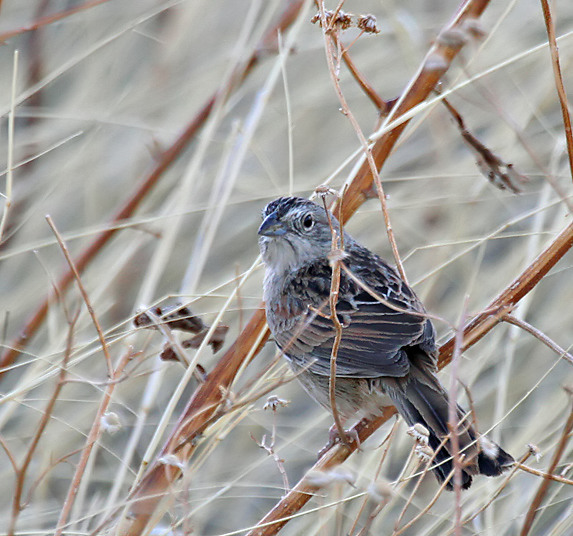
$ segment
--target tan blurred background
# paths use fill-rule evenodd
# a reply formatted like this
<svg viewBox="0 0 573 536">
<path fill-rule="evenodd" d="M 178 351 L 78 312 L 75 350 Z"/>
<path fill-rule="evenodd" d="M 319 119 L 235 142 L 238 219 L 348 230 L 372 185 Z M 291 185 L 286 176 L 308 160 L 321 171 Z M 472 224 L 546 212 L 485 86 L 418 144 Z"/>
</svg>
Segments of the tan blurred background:
<svg viewBox="0 0 573 536">
<path fill-rule="evenodd" d="M 90 244 L 213 93 L 219 89 L 235 66 L 247 58 L 288 2 L 111 0 L 43 27 L 7 38 L 0 52 L 0 167 L 5 171 L 11 151 L 14 165 L 12 202 L 0 249 L 1 318 L 4 345 L 9 345 L 67 266 L 44 215 L 50 214 L 74 256 Z M 339 103 L 328 72 L 320 27 L 309 22 L 314 10 L 310 5 L 281 41 L 294 43 L 281 68 L 276 51 L 267 51 L 248 79 L 221 104 L 173 166 L 81 276 L 116 360 L 131 347 L 139 354 L 116 389 L 110 409 L 120 418 L 122 430 L 100 436 L 70 518 L 73 534 L 90 533 L 110 506 L 123 502 L 165 409 L 184 371 L 181 364 L 160 362 L 161 335 L 133 328 L 132 319 L 139 308 L 178 299 L 210 325 L 258 255 L 256 231 L 265 202 L 288 193 L 306 196 L 326 181 L 338 189 L 351 174 L 359 142 Z M 481 22 L 485 38 L 468 42 L 445 79 L 443 89 L 456 88 L 450 99 L 478 139 L 527 177 L 519 195 L 497 189 L 482 176 L 447 111 L 438 102 L 416 115 L 381 173 L 393 226 L 408 277 L 429 310 L 446 321 L 435 325 L 443 342 L 463 315 L 479 313 L 572 219 L 555 186 L 573 200 L 564 133 L 540 3 L 533 0 L 514 2 L 491 2 Z M 192 463 L 158 534 L 243 535 L 284 493 L 282 476 L 274 460 L 254 442 L 276 427 L 276 450 L 292 486 L 314 462 L 332 421 L 293 381 L 274 392 L 291 403 L 275 415 L 262 409 L 265 398 L 224 419 L 206 438 L 205 446 Z M 571 366 L 531 335 L 503 323 L 463 356 L 458 376 L 470 389 L 480 426 L 518 458 L 532 442 L 546 455 L 531 466 L 546 470 L 571 407 L 563 386 L 572 384 Z M 53 534 L 78 456 L 55 462 L 83 445 L 105 388 L 106 366 L 91 319 L 83 305 L 76 327 L 68 378 L 26 477 L 25 492 L 36 486 L 16 528 L 23 534 Z M 396 98 L 414 74 L 432 41 L 457 10 L 457 1 L 346 1 L 345 11 L 375 14 L 380 34 L 360 37 L 349 51 L 357 66 L 384 99 Z M 54 388 L 68 333 L 64 307 L 59 302 L 51 307 L 45 325 L 0 381 L 0 434 L 4 444 L 20 463 Z M 280 534 L 348 534 L 377 469 L 390 422 L 345 464 L 356 483 L 332 486 L 310 502 L 315 511 L 290 522 Z M 567 350 L 573 345 L 573 256 L 569 253 L 514 312 Z M 465 526 L 462 534 L 517 535 L 541 478 L 519 472 L 487 510 Z M 562 536 L 573 534 L 571 487 L 552 483 L 531 534 Z M 0 33 L 27 28 L 35 20 L 82 5 L 74 1 L 3 0 L 0 13 Z M 261 300 L 262 268 L 257 265 L 224 312 L 222 322 L 230 327 L 226 345 L 232 342 Z M 379 201 L 371 200 L 350 221 L 347 229 L 366 245 L 391 260 Z M 573 3 L 559 2 L 553 5 L 565 85 L 572 96 Z M 351 110 L 367 137 L 376 126 L 377 112 L 342 65 L 340 83 Z M 406 534 L 441 535 L 450 533 L 453 497 L 447 494 Z M 413 444 L 400 423 L 380 475 L 391 482 L 399 476 Z M 0 534 L 7 530 L 12 508 L 14 473 L 3 448 L 0 452 Z M 401 485 L 367 534 L 390 535 L 413 484 Z M 463 515 L 475 513 L 502 483 L 481 477 L 463 497 Z M 239 379 L 237 390 L 255 378 L 264 387 L 280 372 L 259 376 L 276 353 L 270 343 Z M 405 521 L 424 508 L 438 487 L 432 477 L 427 477 L 406 513 Z M 13 147 L 7 138 L 15 50 L 19 50 Z M 72 313 L 83 304 L 76 285 L 62 299 Z M 557 470 L 571 477 L 572 449 L 568 445 Z M 173 422 L 197 383 L 188 383 L 169 422 Z M 199 359 L 208 372 L 220 355 L 207 350 Z M 359 34 L 349 29 L 342 42 L 350 44 Z M 449 385 L 448 367 L 440 376 Z"/>
</svg>

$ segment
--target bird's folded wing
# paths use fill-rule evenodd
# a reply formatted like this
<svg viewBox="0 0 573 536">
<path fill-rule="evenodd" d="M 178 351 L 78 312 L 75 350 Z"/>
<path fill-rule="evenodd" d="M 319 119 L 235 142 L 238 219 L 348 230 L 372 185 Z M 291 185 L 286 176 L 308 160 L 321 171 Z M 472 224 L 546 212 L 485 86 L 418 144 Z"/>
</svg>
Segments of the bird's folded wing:
<svg viewBox="0 0 573 536">
<path fill-rule="evenodd" d="M 339 299 L 336 307 L 337 315 L 343 325 L 341 341 L 336 358 L 338 376 L 354 377 L 403 376 L 408 373 L 410 365 L 405 347 L 419 345 L 432 348 L 434 335 L 430 321 L 425 317 L 421 306 L 414 295 L 402 295 L 403 299 L 397 300 L 395 295 L 388 301 L 379 300 L 361 288 L 357 288 L 356 294 Z M 330 375 L 330 362 L 336 331 L 330 317 L 330 308 L 324 307 L 321 312 L 308 311 L 293 328 L 276 335 L 277 342 L 289 358 L 313 372 L 322 375 Z"/>
</svg>

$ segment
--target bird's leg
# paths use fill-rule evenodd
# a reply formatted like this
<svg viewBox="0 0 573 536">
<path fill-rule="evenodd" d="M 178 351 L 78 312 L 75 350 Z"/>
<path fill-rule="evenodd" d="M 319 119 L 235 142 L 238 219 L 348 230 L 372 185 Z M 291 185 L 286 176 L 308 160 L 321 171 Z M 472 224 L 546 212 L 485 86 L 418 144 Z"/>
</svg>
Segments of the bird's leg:
<svg viewBox="0 0 573 536">
<path fill-rule="evenodd" d="M 334 423 L 329 430 L 329 437 L 328 441 L 324 447 L 318 452 L 318 460 L 325 454 L 333 447 L 337 444 L 341 442 L 341 438 L 337 427 Z M 346 445 L 351 446 L 354 442 L 357 444 L 357 448 L 360 449 L 361 445 L 359 437 L 357 431 L 353 428 L 344 431 L 347 439 Z"/>
</svg>

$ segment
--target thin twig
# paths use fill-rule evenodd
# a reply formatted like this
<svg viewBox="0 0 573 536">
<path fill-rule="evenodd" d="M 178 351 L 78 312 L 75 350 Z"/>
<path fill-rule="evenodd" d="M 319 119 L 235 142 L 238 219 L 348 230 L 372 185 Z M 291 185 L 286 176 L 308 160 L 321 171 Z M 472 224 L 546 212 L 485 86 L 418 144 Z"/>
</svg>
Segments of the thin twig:
<svg viewBox="0 0 573 536">
<path fill-rule="evenodd" d="M 16 482 L 12 500 L 12 514 L 8 531 L 8 535 L 11 536 L 15 535 L 16 524 L 20 513 L 24 507 L 22 499 L 26 475 L 41 438 L 51 419 L 55 405 L 64 386 L 67 374 L 67 367 L 73 348 L 73 338 L 75 326 L 78 318 L 78 313 L 72 318 L 68 319 L 69 326 L 66 341 L 66 345 L 60 367 L 59 375 L 53 392 L 44 410 L 36 431 L 28 448 L 24 459 L 20 467 L 16 469 Z"/>
<path fill-rule="evenodd" d="M 338 302 L 341 270 L 340 261 L 344 246 L 343 241 L 343 231 L 341 223 L 338 230 L 334 229 L 328 208 L 327 210 L 325 196 L 322 197 L 325 211 L 327 215 L 331 232 L 331 255 L 336 257 L 331 260 L 331 286 L 329 295 L 330 317 L 336 332 L 331 352 L 330 363 L 329 388 L 329 396 L 332 413 L 339 437 L 342 442 L 347 443 L 348 441 L 338 410 L 336 400 L 336 384 L 337 356 L 342 337 L 342 325 L 337 315 L 336 307 Z"/>
<path fill-rule="evenodd" d="M 390 111 L 387 122 L 396 120 L 422 102 L 429 96 L 464 44 L 462 40 L 454 41 L 438 38 L 430 50 L 416 75 L 410 82 L 407 88 Z M 359 170 L 349 183 L 349 188 L 344 200 L 344 220 L 348 219 L 358 208 L 361 204 L 371 196 L 373 179 L 377 173 L 373 174 L 370 163 L 366 161 L 361 166 Z M 384 132 L 373 144 L 371 151 L 377 169 L 381 169 L 410 120 L 399 121 L 395 127 Z M 478 20 L 481 15 L 488 5 L 490 0 L 468 0 L 456 14 L 453 21 L 448 24 L 439 35 L 443 36 L 462 30 L 463 22 L 469 19 Z"/>
<path fill-rule="evenodd" d="M 57 525 L 55 536 L 61 536 L 65 527 L 74 502 L 92 450 L 100 435 L 102 424 L 102 417 L 107 411 L 111 402 L 113 392 L 117 383 L 115 380 L 121 376 L 126 366 L 132 357 L 131 352 L 126 352 L 120 359 L 116 367 L 112 371 L 110 379 L 111 379 L 106 388 L 99 407 L 95 415 L 93 423 L 89 433 L 86 439 L 84 447 L 69 486 L 67 495 L 62 508 Z"/>
<path fill-rule="evenodd" d="M 526 536 L 530 531 L 532 527 L 539 508 L 548 489 L 551 481 L 550 475 L 554 473 L 557 466 L 561 458 L 564 453 L 573 428 L 573 404 L 571 404 L 569 415 L 553 457 L 546 474 L 537 491 L 530 505 L 521 531 L 519 536 Z"/>
<path fill-rule="evenodd" d="M 377 166 L 372 154 L 372 150 L 367 141 L 358 122 L 352 113 L 343 94 L 334 61 L 335 54 L 333 48 L 333 41 L 329 36 L 335 29 L 329 30 L 326 19 L 324 0 L 320 0 L 319 6 L 329 71 L 341 105 L 342 112 L 349 120 L 361 144 L 372 177 L 376 186 L 377 192 L 381 205 L 388 239 L 391 247 L 398 271 L 405 282 L 407 280 L 406 276 L 399 253 L 390 218 L 385 194 L 381 183 Z M 339 200 L 338 205 L 344 204 L 342 196 Z M 340 45 L 339 40 L 335 40 L 334 44 Z M 338 55 L 336 60 L 341 61 Z M 341 214 L 341 224 L 342 222 L 342 212 Z M 336 49 L 340 49 L 339 45 Z"/>
<path fill-rule="evenodd" d="M 462 462 L 461 458 L 459 437 L 457 401 L 458 375 L 459 362 L 461 357 L 464 334 L 463 327 L 466 316 L 467 307 L 469 296 L 465 296 L 459 323 L 455 333 L 455 347 L 452 355 L 451 370 L 451 378 L 448 399 L 448 426 L 450 438 L 451 452 L 453 467 L 453 481 L 455 505 L 454 530 L 455 536 L 461 536 L 462 525 L 461 521 L 462 517 L 461 502 L 462 480 Z"/>
<path fill-rule="evenodd" d="M 383 99 L 382 99 L 360 71 L 357 68 L 350 56 L 346 47 L 342 47 L 342 58 L 351 74 L 368 97 L 373 103 L 381 115 L 385 115 L 389 112 L 391 105 Z M 331 32 L 331 38 L 337 43 L 339 40 L 338 36 L 335 32 Z"/>
<path fill-rule="evenodd" d="M 415 495 L 421 484 L 423 479 L 431 467 L 431 465 L 434 461 L 436 456 L 439 449 L 442 448 L 446 441 L 446 438 L 444 438 L 441 443 L 440 447 L 434 450 L 433 454 L 427 461 L 424 465 L 423 469 L 419 472 L 418 477 L 416 483 L 404 505 L 394 524 L 394 532 L 403 530 L 399 526 L 408 508 L 414 499 Z M 416 445 L 413 445 L 412 453 L 414 451 Z"/>
<path fill-rule="evenodd" d="M 171 146 L 162 153 L 158 162 L 149 174 L 140 182 L 124 204 L 118 209 L 108 225 L 77 258 L 74 263 L 80 274 L 119 230 L 123 228 L 119 223 L 131 216 L 189 144 L 210 115 L 221 94 L 228 96 L 241 85 L 263 56 L 264 52 L 275 47 L 277 33 L 281 33 L 295 20 L 304 4 L 304 0 L 295 0 L 287 5 L 278 22 L 266 33 L 250 58 L 234 72 L 225 88 L 218 88 L 187 125 Z M 24 324 L 17 337 L 7 346 L 7 350 L 0 359 L 0 378 L 3 374 L 5 369 L 11 365 L 43 324 L 54 296 L 49 294 Z M 56 285 L 62 293 L 75 278 L 69 269 L 60 279 Z"/>
<path fill-rule="evenodd" d="M 573 485 L 573 480 L 557 475 L 537 470 L 531 467 L 525 465 L 521 463 L 516 463 L 516 467 L 528 473 L 547 479 L 557 482 L 569 485 Z"/>
<path fill-rule="evenodd" d="M 541 0 L 541 2 L 548 38 L 555 80 L 556 87 L 562 112 L 568 155 L 570 171 L 572 180 L 573 180 L 573 135 L 568 101 L 561 70 L 559 58 L 559 54 L 556 39 L 554 22 L 548 0 Z"/>
<path fill-rule="evenodd" d="M 507 163 L 497 156 L 487 147 L 466 127 L 465 122 L 461 115 L 445 96 L 442 102 L 455 121 L 462 137 L 466 144 L 472 151 L 475 156 L 477 165 L 481 173 L 495 186 L 503 190 L 508 189 L 514 193 L 518 193 L 521 191 L 515 183 L 516 180 L 527 180 L 516 171 L 512 163 Z"/>
<path fill-rule="evenodd" d="M 28 26 L 24 26 L 15 30 L 8 31 L 0 34 L 0 42 L 3 42 L 13 37 L 27 32 L 34 31 L 40 28 L 54 23 L 83 11 L 94 7 L 98 5 L 110 1 L 108 0 L 91 0 L 93 1 L 88 1 L 81 5 L 50 15 L 41 18 Z"/>
<path fill-rule="evenodd" d="M 108 372 L 108 377 L 111 378 L 112 372 L 112 365 L 111 358 L 102 328 L 96 315 L 87 292 L 83 284 L 79 273 L 76 267 L 69 251 L 61 235 L 57 229 L 50 215 L 47 215 L 46 219 L 56 238 L 64 255 L 72 273 L 76 281 L 81 294 L 98 335 L 101 347 L 104 354 Z"/>
<path fill-rule="evenodd" d="M 531 334 L 546 345 L 557 354 L 564 359 L 570 364 L 573 364 L 573 355 L 572 355 L 535 327 L 525 321 L 510 314 L 507 314 L 502 317 L 502 320 L 518 327 Z"/>
</svg>

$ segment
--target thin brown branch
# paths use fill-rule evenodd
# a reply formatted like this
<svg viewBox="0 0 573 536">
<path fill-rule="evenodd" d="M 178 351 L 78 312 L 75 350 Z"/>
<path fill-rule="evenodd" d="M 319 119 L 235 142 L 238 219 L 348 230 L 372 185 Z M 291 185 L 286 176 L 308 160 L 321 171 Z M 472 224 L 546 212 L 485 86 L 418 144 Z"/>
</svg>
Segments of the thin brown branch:
<svg viewBox="0 0 573 536">
<path fill-rule="evenodd" d="M 443 97 L 442 102 L 455 121 L 463 140 L 475 156 L 477 166 L 482 174 L 495 186 L 503 190 L 508 189 L 514 193 L 521 192 L 515 182 L 520 181 L 524 181 L 527 179 L 516 171 L 512 163 L 507 163 L 497 156 L 474 135 L 469 130 L 466 126 L 465 122 L 458 110 L 447 99 Z"/>
<path fill-rule="evenodd" d="M 263 56 L 263 52 L 276 48 L 276 35 L 283 32 L 296 18 L 304 3 L 304 0 L 295 0 L 288 4 L 277 23 L 265 34 L 259 46 L 245 64 L 238 67 L 225 86 L 218 89 L 205 103 L 170 147 L 162 153 L 157 164 L 152 170 L 138 185 L 132 194 L 111 219 L 107 229 L 99 234 L 74 262 L 77 270 L 80 274 L 120 229 L 119 223 L 131 216 L 164 175 L 167 170 L 176 160 L 190 143 L 209 116 L 216 102 L 221 98 L 225 98 L 237 89 Z M 19 334 L 8 347 L 0 359 L 0 379 L 5 369 L 11 365 L 42 325 L 46 317 L 47 311 L 55 298 L 51 292 L 24 324 Z M 75 278 L 69 269 L 59 280 L 57 286 L 60 292 L 64 292 Z"/>
<path fill-rule="evenodd" d="M 367 96 L 370 99 L 381 115 L 387 115 L 391 108 L 392 104 L 381 98 L 365 77 L 358 69 L 351 58 L 347 49 L 343 47 L 342 50 L 342 58 L 353 77 Z M 331 37 L 337 44 L 338 37 L 334 32 Z"/>
<path fill-rule="evenodd" d="M 112 374 L 112 365 L 111 358 L 102 328 L 96 315 L 87 292 L 83 284 L 79 273 L 76 267 L 69 251 L 61 235 L 57 229 L 50 215 L 47 215 L 46 219 L 60 246 L 72 273 L 75 279 L 87 309 L 95 328 L 104 354 L 109 378 Z"/>
<path fill-rule="evenodd" d="M 318 3 L 321 18 L 328 66 L 332 81 L 335 87 L 341 106 L 342 112 L 349 120 L 359 140 L 362 147 L 368 168 L 376 186 L 376 191 L 380 201 L 388 240 L 391 247 L 398 271 L 403 279 L 407 281 L 406 275 L 401 261 L 390 218 L 385 194 L 380 180 L 377 163 L 375 162 L 372 151 L 362 131 L 358 122 L 352 113 L 343 94 L 338 76 L 338 70 L 334 64 L 335 56 L 340 63 L 340 56 L 334 53 L 333 44 L 337 44 L 337 50 L 341 50 L 339 40 L 332 40 L 329 35 L 336 30 L 329 30 L 326 20 L 326 14 L 323 0 Z M 344 198 L 340 196 L 337 207 L 344 205 Z M 340 222 L 343 223 L 343 213 L 340 212 L 341 217 Z"/>
<path fill-rule="evenodd" d="M 18 465 L 14 456 L 10 450 L 7 443 L 6 442 L 2 436 L 0 436 L 0 445 L 4 450 L 13 469 L 16 474 L 18 473 Z"/>
<path fill-rule="evenodd" d="M 461 521 L 462 517 L 461 504 L 462 480 L 462 463 L 460 449 L 460 445 L 458 433 L 459 429 L 457 403 L 458 374 L 459 364 L 462 352 L 461 348 L 463 344 L 463 326 L 466 316 L 467 304 L 468 298 L 467 295 L 463 305 L 460 321 L 455 333 L 454 350 L 452 356 L 452 364 L 451 379 L 448 397 L 448 427 L 450 435 L 451 454 L 453 459 L 453 479 L 455 506 L 454 509 L 455 514 L 454 519 L 454 532 L 455 536 L 461 536 L 462 525 Z"/>
<path fill-rule="evenodd" d="M 572 180 L 573 180 L 573 135 L 568 101 L 561 70 L 559 58 L 559 53 L 556 40 L 555 27 L 548 0 L 541 0 L 542 7 L 548 38 L 555 80 L 556 87 L 562 112 L 568 155 L 570 171 Z"/>
<path fill-rule="evenodd" d="M 118 529 L 118 534 L 125 536 L 134 536 L 142 533 L 165 495 L 169 492 L 170 486 L 181 474 L 181 468 L 172 466 L 168 470 L 161 459 L 174 453 L 183 461 L 189 459 L 195 450 L 198 440 L 207 425 L 211 424 L 226 391 L 248 355 L 255 356 L 268 338 L 268 330 L 266 326 L 264 309 L 260 308 L 256 312 L 233 344 L 226 352 L 208 376 L 205 382 L 195 391 L 156 460 L 149 468 L 139 484 L 128 499 L 128 515 Z"/>
<path fill-rule="evenodd" d="M 525 536 L 529 534 L 536 516 L 547 491 L 552 480 L 549 476 L 553 474 L 565 450 L 573 429 L 573 404 L 571 404 L 569 415 L 565 425 L 560 439 L 547 472 L 536 493 L 530 505 L 521 531 L 519 536 Z"/>
<path fill-rule="evenodd" d="M 522 470 L 525 472 L 547 479 L 568 485 L 573 485 L 573 480 L 565 478 L 561 476 L 537 470 L 531 467 L 525 465 L 521 463 L 516 463 L 517 468 Z"/>
<path fill-rule="evenodd" d="M 573 245 L 573 223 L 566 227 L 534 261 L 480 314 L 474 317 L 466 326 L 464 333 L 464 343 L 462 351 L 474 344 L 493 328 L 522 298 L 530 292 L 551 269 L 570 249 Z M 439 364 L 440 368 L 450 361 L 455 342 L 451 339 L 440 348 Z M 492 311 L 499 311 L 493 315 Z"/>
<path fill-rule="evenodd" d="M 13 37 L 27 32 L 34 31 L 40 28 L 54 23 L 71 16 L 109 1 L 110 0 L 91 0 L 73 8 L 40 18 L 31 24 L 17 29 L 5 32 L 0 34 L 0 42 L 3 42 Z"/>
<path fill-rule="evenodd" d="M 326 205 L 325 195 L 322 198 L 324 206 L 328 219 L 331 232 L 331 268 L 332 272 L 331 279 L 331 286 L 329 296 L 330 319 L 335 329 L 335 337 L 332 348 L 330 360 L 329 393 L 330 405 L 338 435 L 341 441 L 346 443 L 348 439 L 344 430 L 340 416 L 337 408 L 336 397 L 336 381 L 337 359 L 338 352 L 342 337 L 342 325 L 337 315 L 336 307 L 338 302 L 339 294 L 341 269 L 340 262 L 340 258 L 343 253 L 343 234 L 342 223 L 337 231 L 334 229 L 330 215 Z"/>
<path fill-rule="evenodd" d="M 507 314 L 502 317 L 502 320 L 518 327 L 531 334 L 546 345 L 557 354 L 571 364 L 573 364 L 573 356 L 568 352 L 557 344 L 543 333 L 527 322 L 512 315 Z"/>
<path fill-rule="evenodd" d="M 573 246 L 573 224 L 570 224 L 533 262 L 524 272 L 501 293 L 484 312 L 473 318 L 464 329 L 464 338 L 462 350 L 472 346 L 496 325 L 507 311 L 522 299 L 549 271 L 555 264 Z M 247 536 L 270 536 L 276 534 L 288 521 L 288 517 L 302 508 L 316 490 L 306 484 L 303 478 L 294 489 L 273 508 Z M 347 459 L 357 447 L 354 443 L 350 445 L 337 445 L 315 464 L 312 470 L 323 470 Z M 366 439 L 395 413 L 394 408 L 388 408 L 382 417 L 371 421 L 360 421 L 353 429 L 353 436 L 356 432 L 362 444 Z M 439 369 L 443 368 L 451 361 L 453 349 L 455 348 L 455 336 L 439 348 Z M 498 311 L 497 315 L 491 311 Z"/>
<path fill-rule="evenodd" d="M 320 488 L 303 478 L 297 484 L 248 534 L 248 536 L 267 536 L 277 534 L 280 530 L 289 520 L 290 516 L 299 511 Z M 350 444 L 339 443 L 334 447 L 326 452 L 310 471 L 327 471 L 343 462 L 357 447 L 357 441 Z M 392 406 L 384 409 L 383 415 L 370 421 L 363 419 L 353 427 L 353 433 L 362 443 L 377 429 L 393 415 L 397 412 Z"/>
<path fill-rule="evenodd" d="M 8 534 L 10 536 L 14 536 L 17 522 L 20 513 L 24 507 L 22 499 L 27 472 L 42 436 L 52 416 L 55 405 L 64 386 L 67 374 L 67 367 L 73 348 L 73 338 L 75 326 L 78 317 L 76 314 L 74 318 L 70 318 L 64 354 L 61 362 L 59 375 L 53 392 L 43 412 L 39 423 L 23 461 L 20 467 L 15 466 L 16 470 L 16 482 L 12 500 L 12 512 Z"/>
<path fill-rule="evenodd" d="M 102 418 L 107 411 L 111 402 L 113 392 L 117 384 L 116 380 L 121 376 L 126 366 L 132 357 L 131 352 L 126 352 L 120 359 L 115 369 L 112 369 L 111 380 L 107 385 L 99 407 L 95 415 L 93 423 L 89 433 L 86 439 L 85 444 L 68 489 L 67 495 L 61 510 L 55 534 L 55 536 L 61 536 L 66 526 L 67 521 L 73 505 L 91 453 L 94 445 L 99 438 L 102 425 Z"/>
<path fill-rule="evenodd" d="M 464 44 L 462 40 L 443 38 L 453 33 L 463 31 L 463 22 L 468 19 L 478 19 L 489 4 L 489 0 L 470 0 L 459 10 L 454 19 L 442 32 L 428 53 L 422 66 L 415 78 L 390 112 L 388 120 L 398 118 L 425 100 L 432 92 Z M 344 199 L 344 220 L 348 219 L 372 194 L 373 177 L 378 173 L 373 173 L 369 162 L 365 161 L 352 181 Z M 374 144 L 371 150 L 376 169 L 380 170 L 410 120 L 405 120 L 381 136 Z"/>
</svg>

